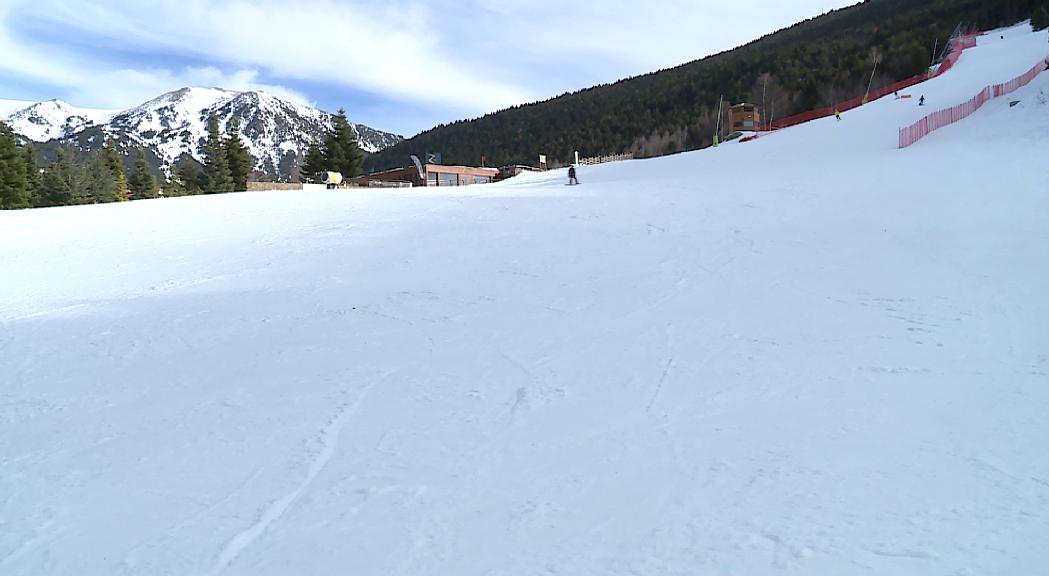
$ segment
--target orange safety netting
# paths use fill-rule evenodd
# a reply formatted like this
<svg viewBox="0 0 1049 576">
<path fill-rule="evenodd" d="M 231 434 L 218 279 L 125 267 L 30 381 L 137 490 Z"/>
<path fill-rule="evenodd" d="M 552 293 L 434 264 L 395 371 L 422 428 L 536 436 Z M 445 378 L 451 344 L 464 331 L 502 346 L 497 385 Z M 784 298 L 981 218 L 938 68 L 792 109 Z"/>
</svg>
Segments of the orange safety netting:
<svg viewBox="0 0 1049 576">
<path fill-rule="evenodd" d="M 976 39 L 979 34 L 971 34 L 956 38 L 952 41 L 951 50 L 946 58 L 935 71 L 915 76 L 872 91 L 868 94 L 836 105 L 812 110 L 777 120 L 771 123 L 767 130 L 776 130 L 792 126 L 813 120 L 834 115 L 835 111 L 843 112 L 857 108 L 866 103 L 897 92 L 943 74 L 950 70 L 956 63 L 965 49 L 976 47 Z"/>
<path fill-rule="evenodd" d="M 937 111 L 921 119 L 910 126 L 900 129 L 899 136 L 899 148 L 905 148 L 915 143 L 933 131 L 961 120 L 972 114 L 990 100 L 1010 93 L 1029 83 L 1045 69 L 1049 58 L 1044 61 L 1040 62 L 1024 74 L 1008 82 L 986 87 L 979 93 L 968 101 L 956 106 Z"/>
</svg>

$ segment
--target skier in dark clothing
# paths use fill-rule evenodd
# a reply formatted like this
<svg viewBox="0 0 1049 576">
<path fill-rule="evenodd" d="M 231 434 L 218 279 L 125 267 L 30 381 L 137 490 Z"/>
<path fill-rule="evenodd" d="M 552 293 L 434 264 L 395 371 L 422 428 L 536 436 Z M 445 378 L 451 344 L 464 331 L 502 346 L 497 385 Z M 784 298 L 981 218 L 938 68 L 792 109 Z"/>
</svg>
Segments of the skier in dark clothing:
<svg viewBox="0 0 1049 576">
<path fill-rule="evenodd" d="M 576 169 L 574 165 L 571 165 L 568 171 L 569 185 L 579 184 L 576 175 Z"/>
<path fill-rule="evenodd" d="M 920 98 L 919 102 L 919 106 L 923 106 L 925 99 L 923 94 Z"/>
</svg>

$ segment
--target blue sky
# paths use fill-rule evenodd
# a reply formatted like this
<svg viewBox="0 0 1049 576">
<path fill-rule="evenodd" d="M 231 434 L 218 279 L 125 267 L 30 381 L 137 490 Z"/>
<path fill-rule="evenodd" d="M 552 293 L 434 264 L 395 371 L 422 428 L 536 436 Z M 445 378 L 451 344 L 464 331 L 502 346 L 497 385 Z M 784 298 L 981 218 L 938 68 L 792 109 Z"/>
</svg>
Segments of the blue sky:
<svg viewBox="0 0 1049 576">
<path fill-rule="evenodd" d="M 261 89 L 329 110 L 345 107 L 351 120 L 409 136 L 433 126 L 679 64 L 740 45 L 768 32 L 855 2 L 836 0 L 754 0 L 744 3 L 698 0 L 605 0 L 601 2 L 568 2 L 557 0 L 0 0 L 0 99 L 39 100 L 59 98 L 79 107 L 125 109 L 182 86 L 215 86 L 238 90 Z"/>
</svg>

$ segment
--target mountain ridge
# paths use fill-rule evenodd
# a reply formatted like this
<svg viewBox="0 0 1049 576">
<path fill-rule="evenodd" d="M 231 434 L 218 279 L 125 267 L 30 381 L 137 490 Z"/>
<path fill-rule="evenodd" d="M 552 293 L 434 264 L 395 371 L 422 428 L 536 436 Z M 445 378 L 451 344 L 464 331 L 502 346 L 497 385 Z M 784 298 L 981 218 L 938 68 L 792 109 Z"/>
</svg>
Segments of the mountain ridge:
<svg viewBox="0 0 1049 576">
<path fill-rule="evenodd" d="M 298 177 L 298 168 L 310 143 L 319 140 L 331 124 L 332 114 L 309 105 L 299 104 L 263 91 L 238 91 L 221 88 L 183 87 L 160 95 L 134 107 L 119 111 L 79 108 L 57 99 L 34 103 L 0 117 L 20 136 L 35 143 L 68 144 L 83 154 L 96 150 L 112 137 L 124 152 L 135 147 L 145 147 L 155 169 L 160 173 L 168 173 L 174 164 L 187 158 L 202 161 L 201 146 L 206 137 L 207 116 L 215 112 L 223 130 L 232 118 L 237 117 L 241 124 L 241 135 L 255 162 L 256 177 L 261 179 L 292 180 Z M 377 130 L 359 123 L 350 122 L 362 151 L 375 153 L 404 140 L 402 136 Z M 8 104 L 0 110 L 11 110 L 19 101 L 3 101 Z"/>
</svg>

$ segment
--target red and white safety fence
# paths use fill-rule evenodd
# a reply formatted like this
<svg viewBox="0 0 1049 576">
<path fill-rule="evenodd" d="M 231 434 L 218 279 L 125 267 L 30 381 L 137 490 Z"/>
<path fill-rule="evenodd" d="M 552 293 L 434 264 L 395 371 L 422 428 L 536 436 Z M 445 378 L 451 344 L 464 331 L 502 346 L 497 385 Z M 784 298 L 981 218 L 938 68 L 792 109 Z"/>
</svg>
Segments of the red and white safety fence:
<svg viewBox="0 0 1049 576">
<path fill-rule="evenodd" d="M 976 47 L 977 43 L 977 37 L 983 33 L 975 33 L 952 38 L 951 43 L 951 48 L 945 60 L 935 69 L 875 90 L 847 101 L 839 102 L 834 105 L 808 111 L 777 120 L 761 130 L 763 131 L 774 131 L 818 119 L 833 116 L 836 111 L 842 113 L 859 107 L 873 101 L 921 83 L 944 74 L 953 68 L 965 50 Z"/>
<path fill-rule="evenodd" d="M 1010 93 L 1028 84 L 1043 71 L 1049 64 L 1049 56 L 1047 58 L 1035 66 L 1025 74 L 1020 76 L 1009 82 L 993 86 L 994 97 L 999 97 Z"/>
<path fill-rule="evenodd" d="M 1026 73 L 1006 83 L 986 87 L 978 94 L 965 103 L 930 114 L 910 126 L 899 129 L 899 149 L 905 148 L 915 143 L 937 129 L 957 122 L 971 115 L 984 105 L 987 101 L 1010 93 L 1028 84 L 1049 66 L 1049 57 L 1036 65 Z"/>
</svg>

